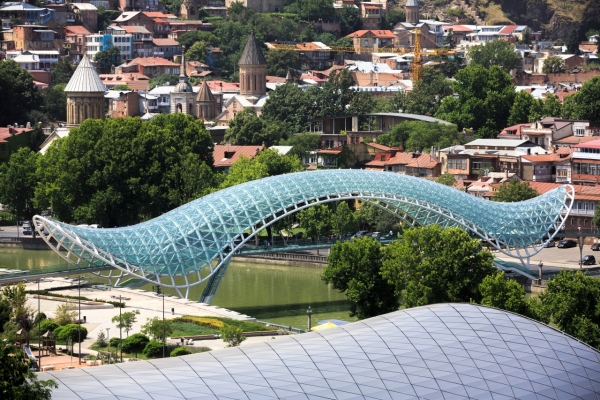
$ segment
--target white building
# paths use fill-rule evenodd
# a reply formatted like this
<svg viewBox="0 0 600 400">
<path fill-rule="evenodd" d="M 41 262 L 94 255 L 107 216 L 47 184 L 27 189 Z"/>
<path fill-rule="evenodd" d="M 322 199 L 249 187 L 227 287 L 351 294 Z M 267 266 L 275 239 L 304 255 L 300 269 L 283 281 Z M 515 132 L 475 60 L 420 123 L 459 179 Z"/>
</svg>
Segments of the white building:
<svg viewBox="0 0 600 400">
<path fill-rule="evenodd" d="M 55 50 L 21 50 L 17 51 L 6 51 L 6 59 L 11 59 L 18 63 L 22 69 L 31 70 L 49 70 L 53 68 L 55 64 L 59 61 L 60 55 L 59 51 Z"/>
</svg>

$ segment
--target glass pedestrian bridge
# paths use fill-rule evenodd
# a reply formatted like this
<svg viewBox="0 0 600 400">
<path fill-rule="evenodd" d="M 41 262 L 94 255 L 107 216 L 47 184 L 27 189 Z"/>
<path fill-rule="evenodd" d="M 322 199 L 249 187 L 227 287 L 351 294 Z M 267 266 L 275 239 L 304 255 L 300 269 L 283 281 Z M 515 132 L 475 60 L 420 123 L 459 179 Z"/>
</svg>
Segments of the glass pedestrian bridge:
<svg viewBox="0 0 600 400">
<path fill-rule="evenodd" d="M 374 204 L 392 213 L 407 226 L 425 226 L 434 224 L 461 227 L 505 254 L 519 259 L 524 266 L 529 266 L 530 257 L 542 250 L 544 241 L 551 239 L 567 218 L 573 202 L 574 192 L 572 186 L 566 185 L 530 200 L 517 203 L 490 202 L 467 194 L 456 189 L 423 179 L 399 174 L 360 170 L 343 170 L 339 169 L 301 172 L 259 179 L 222 190 L 193 201 L 152 220 L 128 227 L 104 229 L 94 229 L 74 226 L 41 216 L 34 216 L 36 229 L 45 229 L 50 235 L 39 235 L 65 260 L 82 268 L 114 267 L 109 277 L 117 279 L 129 275 L 147 282 L 175 289 L 181 297 L 188 297 L 190 287 L 209 281 L 200 300 L 210 303 L 233 255 L 245 246 L 256 243 L 256 237 L 260 231 L 296 212 L 314 205 L 356 199 Z M 291 245 L 268 249 L 272 251 L 293 250 L 300 247 Z M 311 248 L 309 242 L 301 248 Z M 266 251 L 255 248 L 256 253 Z M 323 247 L 322 242 L 313 247 Z"/>
</svg>

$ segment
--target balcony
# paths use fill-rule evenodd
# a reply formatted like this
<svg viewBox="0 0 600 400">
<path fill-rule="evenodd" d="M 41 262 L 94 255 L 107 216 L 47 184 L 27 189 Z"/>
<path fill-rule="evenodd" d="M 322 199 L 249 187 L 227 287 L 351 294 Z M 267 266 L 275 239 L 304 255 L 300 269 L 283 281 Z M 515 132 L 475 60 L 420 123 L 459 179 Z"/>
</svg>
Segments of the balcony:
<svg viewBox="0 0 600 400">
<path fill-rule="evenodd" d="M 533 181 L 542 182 L 553 182 L 556 180 L 556 176 L 555 174 L 549 175 L 551 174 L 535 174 L 537 175 L 533 175 Z"/>
<path fill-rule="evenodd" d="M 570 214 L 568 215 L 573 216 L 593 216 L 595 211 L 596 210 L 582 209 L 578 209 L 572 208 Z"/>
</svg>

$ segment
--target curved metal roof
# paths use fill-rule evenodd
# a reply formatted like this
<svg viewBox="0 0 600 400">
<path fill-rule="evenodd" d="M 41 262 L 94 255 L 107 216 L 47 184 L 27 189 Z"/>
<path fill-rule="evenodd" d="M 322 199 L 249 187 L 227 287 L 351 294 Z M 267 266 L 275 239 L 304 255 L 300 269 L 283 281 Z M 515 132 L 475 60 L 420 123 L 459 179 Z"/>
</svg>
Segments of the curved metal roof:
<svg viewBox="0 0 600 400">
<path fill-rule="evenodd" d="M 498 249 L 511 256 L 531 255 L 540 252 L 542 237 L 562 223 L 568 214 L 572 201 L 572 186 L 562 186 L 534 199 L 518 203 L 501 203 L 484 200 L 450 187 L 423 179 L 400 174 L 361 170 L 340 170 L 302 172 L 275 176 L 244 183 L 200 198 L 149 221 L 132 226 L 109 229 L 90 229 L 70 225 L 40 216 L 33 218 L 51 234 L 44 240 L 60 254 L 65 248 L 78 258 L 75 262 L 79 265 L 84 261 L 100 266 L 110 265 L 129 273 L 172 276 L 203 272 L 200 282 L 210 278 L 225 260 L 230 260 L 232 243 L 237 243 L 241 246 L 274 220 L 316 204 L 354 198 L 379 202 L 390 207 L 400 219 L 404 219 L 408 224 L 454 226 L 459 226 L 488 241 Z M 253 235 L 243 237 L 249 229 Z M 219 264 L 213 264 L 219 258 Z"/>
<path fill-rule="evenodd" d="M 106 89 L 94 67 L 91 63 L 87 55 L 84 55 L 73 75 L 64 90 L 67 93 L 72 92 L 95 93 L 93 92 L 104 93 Z"/>
<path fill-rule="evenodd" d="M 39 378 L 56 380 L 58 387 L 52 394 L 55 399 L 272 399 L 534 399 L 600 399 L 600 352 L 553 328 L 506 311 L 470 304 L 438 304 L 399 311 L 327 330 L 291 336 L 277 336 L 275 340 L 186 356 L 81 369 L 41 373 Z"/>
</svg>

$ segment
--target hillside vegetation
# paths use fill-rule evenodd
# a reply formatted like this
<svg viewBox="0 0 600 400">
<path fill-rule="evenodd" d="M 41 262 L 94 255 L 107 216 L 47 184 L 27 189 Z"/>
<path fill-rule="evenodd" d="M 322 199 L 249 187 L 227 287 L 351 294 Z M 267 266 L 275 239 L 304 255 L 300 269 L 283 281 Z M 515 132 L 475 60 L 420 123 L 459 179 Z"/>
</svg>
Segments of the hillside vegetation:
<svg viewBox="0 0 600 400">
<path fill-rule="evenodd" d="M 560 39 L 565 40 L 572 29 L 576 29 L 580 35 L 580 39 L 585 40 L 585 34 L 592 30 L 600 30 L 600 1 L 596 0 L 465 0 L 472 8 L 476 9 L 479 15 L 488 25 L 513 23 L 527 25 L 536 31 L 540 30 L 544 32 L 544 38 L 554 40 Z M 444 20 L 455 22 L 453 9 L 461 9 L 458 0 L 420 0 L 425 16 L 432 15 L 437 15 Z M 462 23 L 464 18 L 460 18 Z"/>
</svg>

